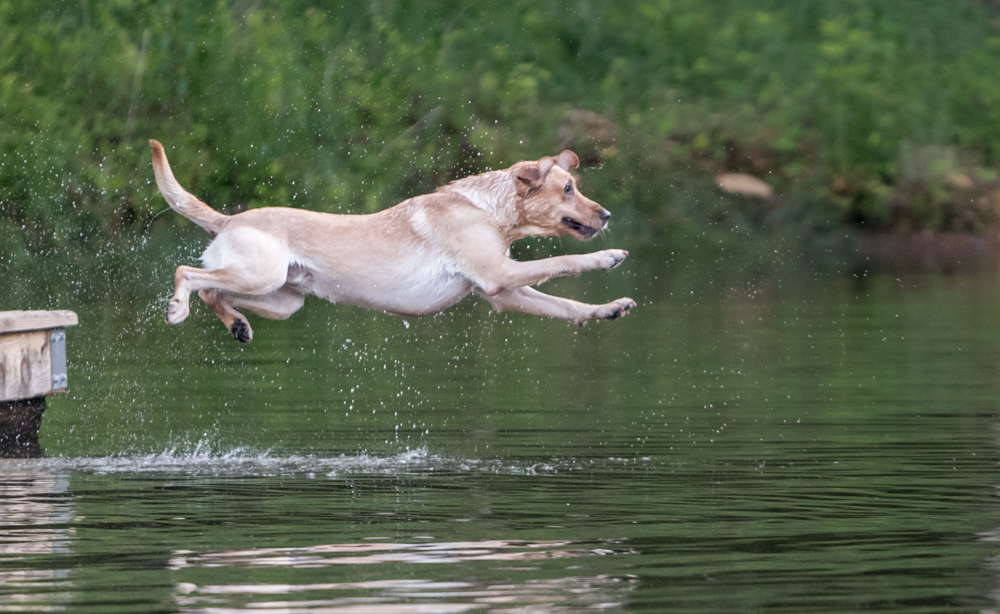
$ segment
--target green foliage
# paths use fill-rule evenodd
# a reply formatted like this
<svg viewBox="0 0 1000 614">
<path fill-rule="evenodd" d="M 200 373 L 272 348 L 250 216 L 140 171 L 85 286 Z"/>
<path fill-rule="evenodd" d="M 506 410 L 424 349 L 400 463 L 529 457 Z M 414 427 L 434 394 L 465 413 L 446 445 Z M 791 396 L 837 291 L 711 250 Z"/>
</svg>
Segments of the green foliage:
<svg viewBox="0 0 1000 614">
<path fill-rule="evenodd" d="M 652 0 L 646 2 L 525 0 L 423 3 L 391 0 L 333 6 L 314 1 L 124 0 L 65 2 L 0 0 L 0 223 L 2 259 L 29 245 L 33 251 L 111 238 L 126 230 L 177 222 L 174 216 L 153 217 L 165 207 L 151 182 L 147 138 L 164 141 L 181 183 L 223 211 L 277 204 L 345 212 L 374 211 L 457 177 L 580 145 L 562 129 L 571 109 L 594 110 L 614 128 L 614 145 L 598 147 L 590 158 L 607 164 L 588 178 L 592 195 L 648 228 L 696 234 L 704 228 L 796 223 L 819 229 L 842 223 L 899 226 L 899 185 L 916 186 L 905 168 L 904 149 L 957 148 L 964 162 L 954 171 L 984 178 L 1000 161 L 1000 41 L 990 7 L 976 2 L 902 3 L 889 0 L 833 0 L 829 2 Z M 737 201 L 719 199 L 706 175 L 719 170 L 745 170 L 769 180 L 784 197 L 778 212 L 751 211 Z M 922 195 L 929 205 L 911 208 L 904 217 L 918 227 L 945 227 L 954 216 L 942 212 L 955 200 L 947 189 Z"/>
</svg>

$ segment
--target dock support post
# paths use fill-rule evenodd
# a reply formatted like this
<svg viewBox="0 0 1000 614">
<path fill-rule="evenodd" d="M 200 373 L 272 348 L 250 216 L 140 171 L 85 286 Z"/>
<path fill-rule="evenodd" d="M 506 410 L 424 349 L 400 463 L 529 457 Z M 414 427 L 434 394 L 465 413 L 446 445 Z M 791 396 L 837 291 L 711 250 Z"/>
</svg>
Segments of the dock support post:
<svg viewBox="0 0 1000 614">
<path fill-rule="evenodd" d="M 0 401 L 0 458 L 23 457 L 36 457 L 41 455 L 42 451 L 38 440 L 42 418 L 46 405 L 44 395 L 34 398 L 15 401 Z"/>
</svg>

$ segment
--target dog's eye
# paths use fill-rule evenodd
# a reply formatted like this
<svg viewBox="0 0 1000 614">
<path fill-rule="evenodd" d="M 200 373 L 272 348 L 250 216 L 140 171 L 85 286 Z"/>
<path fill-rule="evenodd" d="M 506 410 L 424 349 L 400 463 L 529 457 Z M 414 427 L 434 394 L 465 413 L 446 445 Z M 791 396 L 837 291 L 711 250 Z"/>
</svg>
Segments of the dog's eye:
<svg viewBox="0 0 1000 614">
<path fill-rule="evenodd" d="M 572 184 L 567 184 L 564 189 L 565 194 L 572 194 L 573 192 L 573 188 Z"/>
</svg>

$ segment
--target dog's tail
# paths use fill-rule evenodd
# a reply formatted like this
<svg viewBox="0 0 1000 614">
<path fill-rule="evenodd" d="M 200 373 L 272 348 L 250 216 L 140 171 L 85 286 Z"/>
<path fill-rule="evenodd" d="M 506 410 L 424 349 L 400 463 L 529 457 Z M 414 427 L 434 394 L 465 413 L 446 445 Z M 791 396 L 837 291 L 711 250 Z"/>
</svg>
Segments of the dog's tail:
<svg viewBox="0 0 1000 614">
<path fill-rule="evenodd" d="M 221 226 L 228 216 L 216 211 L 183 189 L 176 180 L 171 170 L 162 146 L 158 141 L 150 139 L 150 143 L 152 150 L 152 163 L 157 185 L 161 193 L 171 208 L 192 221 L 214 236 L 219 232 Z"/>
</svg>

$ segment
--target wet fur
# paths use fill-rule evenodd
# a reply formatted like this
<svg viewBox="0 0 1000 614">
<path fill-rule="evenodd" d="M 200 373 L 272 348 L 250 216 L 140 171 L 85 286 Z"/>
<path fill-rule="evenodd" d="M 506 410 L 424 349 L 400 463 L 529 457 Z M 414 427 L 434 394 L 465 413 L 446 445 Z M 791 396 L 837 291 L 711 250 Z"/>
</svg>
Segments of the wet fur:
<svg viewBox="0 0 1000 614">
<path fill-rule="evenodd" d="M 338 215 L 288 208 L 259 208 L 228 216 L 215 211 L 182 188 L 174 178 L 160 142 L 152 140 L 152 157 L 157 186 L 171 207 L 209 232 L 215 238 L 202 255 L 203 268 L 179 266 L 175 274 L 175 291 L 167 309 L 167 323 L 178 324 L 188 316 L 190 295 L 194 290 L 220 318 L 237 341 L 250 342 L 253 330 L 239 308 L 270 319 L 286 319 L 302 307 L 306 294 L 403 316 L 439 312 L 472 293 L 484 296 L 497 311 L 515 311 L 570 320 L 582 326 L 589 319 L 616 319 L 636 305 L 630 298 L 621 298 L 599 306 L 546 295 L 530 287 L 553 277 L 578 274 L 591 269 L 612 269 L 626 257 L 627 251 L 615 249 L 522 262 L 509 258 L 511 242 L 529 236 L 571 235 L 587 241 L 606 226 L 610 213 L 580 193 L 569 170 L 580 163 L 572 151 L 534 161 L 520 162 L 507 169 L 468 177 L 371 215 Z"/>
</svg>

